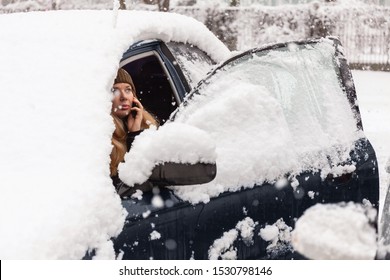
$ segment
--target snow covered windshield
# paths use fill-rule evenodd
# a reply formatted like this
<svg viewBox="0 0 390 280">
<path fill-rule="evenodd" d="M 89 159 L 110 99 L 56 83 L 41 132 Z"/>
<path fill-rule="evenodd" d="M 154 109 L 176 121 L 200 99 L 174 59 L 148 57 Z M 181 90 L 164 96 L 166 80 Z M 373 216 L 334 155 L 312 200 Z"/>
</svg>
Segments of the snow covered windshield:
<svg viewBox="0 0 390 280">
<path fill-rule="evenodd" d="M 245 55 L 228 63 L 205 81 L 202 85 L 178 111 L 175 117 L 175 122 L 182 122 L 199 128 L 209 133 L 217 144 L 217 163 L 218 169 L 217 178 L 211 183 L 196 187 L 176 188 L 177 193 L 183 198 L 193 202 L 206 200 L 224 191 L 235 191 L 243 187 L 249 187 L 266 182 L 276 182 L 285 174 L 296 174 L 308 170 L 316 171 L 321 170 L 324 177 L 336 166 L 347 160 L 356 140 L 360 137 L 354 116 L 347 98 L 343 91 L 337 74 L 338 70 L 334 61 L 335 50 L 330 40 L 325 40 L 315 45 L 291 45 L 285 48 Z M 354 166 L 343 166 L 352 170 Z"/>
</svg>

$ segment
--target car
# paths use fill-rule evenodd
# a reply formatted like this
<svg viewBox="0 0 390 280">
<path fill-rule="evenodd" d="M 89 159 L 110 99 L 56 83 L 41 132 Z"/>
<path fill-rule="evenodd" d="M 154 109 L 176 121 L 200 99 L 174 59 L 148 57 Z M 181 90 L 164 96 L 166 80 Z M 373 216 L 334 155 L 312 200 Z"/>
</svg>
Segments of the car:
<svg viewBox="0 0 390 280">
<path fill-rule="evenodd" d="M 307 209 L 303 215 L 297 220 L 295 229 L 292 238 L 292 244 L 295 251 L 303 258 L 318 259 L 349 260 L 354 259 L 375 260 L 390 260 L 390 187 L 388 185 L 381 215 L 379 226 L 377 228 L 377 209 L 371 205 L 352 202 L 344 202 L 325 204 L 317 204 Z M 390 160 L 385 167 L 387 173 L 390 173 Z"/>
<path fill-rule="evenodd" d="M 1 221 L 0 242 L 2 258 L 86 259 L 91 258 L 150 259 L 286 259 L 297 258 L 291 243 L 291 233 L 297 219 L 310 207 L 318 203 L 335 203 L 343 201 L 370 204 L 378 210 L 379 182 L 375 151 L 364 134 L 353 81 L 340 41 L 333 37 L 267 45 L 240 53 L 231 52 L 200 22 L 184 16 L 166 13 L 123 11 L 61 11 L 53 12 L 1 15 L 0 25 L 10 27 L 1 31 L 2 38 L 7 38 L 0 46 L 2 54 L 0 83 L 5 93 L 0 110 L 7 121 L 2 130 L 1 158 L 6 162 L 1 176 L 2 186 Z M 146 130 L 135 138 L 132 148 L 119 168 L 119 176 L 129 187 L 149 181 L 156 187 L 151 191 L 120 198 L 115 192 L 108 171 L 108 164 L 113 126 L 110 114 L 110 89 L 118 66 L 124 68 L 132 75 L 141 103 L 160 120 L 161 128 Z M 157 168 L 162 165 L 186 169 L 181 178 L 159 173 Z M 6 213 L 14 213 L 12 220 Z"/>
<path fill-rule="evenodd" d="M 207 120 L 226 120 L 230 108 L 220 109 L 228 97 L 241 101 L 228 86 L 250 90 L 255 87 L 253 95 L 241 93 L 242 99 L 248 98 L 246 106 L 257 107 L 250 99 L 262 94 L 262 87 L 282 104 L 283 112 L 278 112 L 274 117 L 289 116 L 288 124 L 274 123 L 266 118 L 261 120 L 262 111 L 252 117 L 260 119 L 246 123 L 252 127 L 244 133 L 244 144 L 258 148 L 264 144 L 260 142 L 270 136 L 259 139 L 259 132 L 266 126 L 263 122 L 268 121 L 274 125 L 285 125 L 293 132 L 303 134 L 294 137 L 305 137 L 314 131 L 304 133 L 307 128 L 300 125 L 310 125 L 306 120 L 300 123 L 300 111 L 313 110 L 317 116 L 314 121 L 324 121 L 319 125 L 327 126 L 327 120 L 321 119 L 326 114 L 338 114 L 337 110 L 344 110 L 353 115 L 353 122 L 348 122 L 352 135 L 356 131 L 363 131 L 352 76 L 342 52 L 341 43 L 335 38 L 328 38 L 276 44 L 247 51 L 231 58 L 217 67 L 193 89 L 189 92 L 186 81 L 177 66 L 175 49 L 160 41 L 137 43 L 124 54 L 121 65 L 135 76 L 143 71 L 134 66 L 134 59 L 128 59 L 146 48 L 153 47 L 158 55 L 160 49 L 170 50 L 172 55 L 162 55 L 155 61 L 163 61 L 159 66 L 167 69 L 149 75 L 163 77 L 163 81 L 179 81 L 180 86 L 172 88 L 171 95 L 164 99 L 181 104 L 171 115 L 172 107 L 167 114 L 160 113 L 157 105 L 149 104 L 150 97 L 140 98 L 147 108 L 155 108 L 154 112 L 171 125 L 177 123 L 190 124 L 209 133 L 218 140 L 216 147 L 235 150 L 237 163 L 229 165 L 231 159 L 223 161 L 222 155 L 217 156 L 217 181 L 208 188 L 216 189 L 221 182 L 229 186 L 204 203 L 185 201 L 186 186 L 176 187 L 179 197 L 171 188 L 159 188 L 159 195 L 165 203 L 157 207 L 153 203 L 155 193 L 144 193 L 142 199 L 126 198 L 121 201 L 129 214 L 122 232 L 114 241 L 115 250 L 126 259 L 184 259 L 235 258 L 239 259 L 280 258 L 297 258 L 288 239 L 283 240 L 283 234 L 288 236 L 296 221 L 306 209 L 318 203 L 333 203 L 342 201 L 369 202 L 377 209 L 379 197 L 378 173 L 375 153 L 369 141 L 364 136 L 355 140 L 354 145 L 347 156 L 339 143 L 335 143 L 325 151 L 311 151 L 314 157 L 324 158 L 325 162 L 312 161 L 313 166 L 306 166 L 294 174 L 291 170 L 278 169 L 275 177 L 265 178 L 261 172 L 248 173 L 246 178 L 233 178 L 232 182 L 225 178 L 238 169 L 242 172 L 247 168 L 261 168 L 258 163 L 265 164 L 250 146 L 247 154 L 236 138 L 239 133 L 228 133 L 223 129 L 218 130 L 220 125 L 210 125 Z M 269 240 L 260 233 L 268 226 L 273 225 L 279 231 L 276 245 L 271 246 Z M 225 248 L 217 250 L 219 242 L 230 230 L 237 231 L 235 239 Z M 283 145 L 277 145 L 270 156 L 264 151 L 264 155 L 271 163 L 274 158 L 282 159 L 277 153 L 286 153 Z M 328 109 L 324 103 L 329 101 L 332 108 L 342 98 L 346 106 L 338 108 L 333 112 L 323 113 Z M 254 101 L 262 105 L 267 114 L 266 106 L 274 106 L 265 94 Z M 251 229 L 250 238 L 244 236 L 238 225 L 243 225 Z M 132 168 L 121 170 L 137 177 L 136 164 L 131 164 Z M 339 92 L 339 99 L 332 95 L 333 100 L 326 100 L 327 91 Z M 268 134 L 279 132 L 283 138 L 290 139 L 275 128 L 269 128 Z M 238 116 L 238 125 L 247 120 L 247 115 Z M 343 128 L 333 133 L 346 133 Z M 305 103 L 309 101 L 309 108 L 304 108 Z M 240 158 L 239 153 L 244 153 L 246 157 Z M 139 148 L 136 142 L 132 150 Z M 272 172 L 264 168 L 263 173 Z M 169 137 L 176 137 L 173 131 Z M 245 109 L 255 113 L 255 109 Z M 290 158 L 284 154 L 286 162 Z M 239 169 L 240 163 L 246 167 Z M 128 184 L 135 183 L 130 178 Z M 177 96 L 184 98 L 177 101 Z M 183 92 L 176 95 L 172 92 Z M 239 127 L 232 125 L 235 130 Z M 203 195 L 208 191 L 202 190 Z M 148 90 L 141 90 L 145 94 Z"/>
</svg>

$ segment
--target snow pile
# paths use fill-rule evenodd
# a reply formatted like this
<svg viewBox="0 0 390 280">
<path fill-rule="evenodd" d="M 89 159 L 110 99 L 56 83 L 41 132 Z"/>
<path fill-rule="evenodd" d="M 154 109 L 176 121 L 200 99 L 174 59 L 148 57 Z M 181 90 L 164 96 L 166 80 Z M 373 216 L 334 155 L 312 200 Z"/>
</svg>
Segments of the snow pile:
<svg viewBox="0 0 390 280">
<path fill-rule="evenodd" d="M 292 233 L 292 243 L 295 249 L 302 254 L 311 259 L 327 259 L 331 260 L 350 259 L 374 259 L 377 247 L 376 242 L 376 230 L 368 223 L 372 222 L 366 214 L 366 210 L 360 205 L 349 202 L 348 204 L 318 204 L 308 209 L 304 214 L 297 222 L 294 230 Z"/>
<path fill-rule="evenodd" d="M 245 244 L 249 246 L 253 243 L 254 229 L 257 224 L 250 217 L 246 217 L 245 219 L 237 223 L 236 227 L 224 233 L 222 237 L 214 241 L 213 245 L 209 249 L 208 255 L 210 260 L 215 260 L 219 259 L 228 260 L 237 259 L 237 249 L 233 246 L 237 238 L 241 237 Z"/>
<path fill-rule="evenodd" d="M 229 231 L 224 233 L 222 237 L 219 239 L 215 240 L 213 244 L 209 249 L 208 255 L 210 260 L 217 260 L 220 258 L 224 260 L 230 260 L 237 259 L 237 250 L 233 246 L 234 240 L 235 242 L 238 236 L 238 232 L 236 229 L 232 229 Z"/>
<path fill-rule="evenodd" d="M 253 245 L 253 240 L 255 227 L 258 226 L 258 222 L 254 222 L 252 218 L 247 217 L 243 220 L 238 222 L 234 229 L 225 232 L 221 238 L 215 240 L 209 250 L 208 255 L 210 260 L 223 259 L 237 259 L 237 249 L 233 244 L 238 240 L 242 240 L 247 247 Z M 287 247 L 290 248 L 291 238 L 291 233 L 292 228 L 288 226 L 284 223 L 283 219 L 279 219 L 275 224 L 266 226 L 260 230 L 259 235 L 263 239 L 271 243 L 267 246 L 267 250 L 271 255 L 274 250 L 283 250 Z"/>
<path fill-rule="evenodd" d="M 261 229 L 259 233 L 259 236 L 266 241 L 270 242 L 270 243 L 267 247 L 267 251 L 277 250 L 281 248 L 283 248 L 291 243 L 291 232 L 292 228 L 286 225 L 282 218 L 278 220 L 272 225 L 268 225 Z"/>
<path fill-rule="evenodd" d="M 112 11 L 60 11 L 0 15 L 0 26 L 8 26 L 0 29 L 1 42 L 0 47 L 0 84 L 1 88 L 0 117 L 2 121 L 0 128 L 0 259 L 81 259 L 88 249 L 97 248 L 97 258 L 115 258 L 110 237 L 115 236 L 121 231 L 126 214 L 114 189 L 109 174 L 109 155 L 111 151 L 111 137 L 114 126 L 110 116 L 111 104 L 110 89 L 123 52 L 133 43 L 141 39 L 158 39 L 185 42 L 203 47 L 208 54 L 218 61 L 231 55 L 226 47 L 198 21 L 177 14 L 119 11 L 114 28 Z"/>
</svg>

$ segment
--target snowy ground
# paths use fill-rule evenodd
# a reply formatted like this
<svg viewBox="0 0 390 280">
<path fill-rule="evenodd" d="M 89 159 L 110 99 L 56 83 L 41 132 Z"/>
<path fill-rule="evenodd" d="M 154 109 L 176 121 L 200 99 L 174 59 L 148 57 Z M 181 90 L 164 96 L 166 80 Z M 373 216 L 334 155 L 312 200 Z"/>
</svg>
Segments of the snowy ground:
<svg viewBox="0 0 390 280">
<path fill-rule="evenodd" d="M 380 198 L 380 210 L 383 206 L 383 203 L 389 182 L 390 177 L 386 174 L 385 165 L 390 156 L 390 109 L 390 72 L 355 71 L 353 71 L 353 75 L 361 113 L 363 122 L 363 127 L 366 135 L 371 142 L 376 152 L 379 165 L 381 193 Z"/>
</svg>

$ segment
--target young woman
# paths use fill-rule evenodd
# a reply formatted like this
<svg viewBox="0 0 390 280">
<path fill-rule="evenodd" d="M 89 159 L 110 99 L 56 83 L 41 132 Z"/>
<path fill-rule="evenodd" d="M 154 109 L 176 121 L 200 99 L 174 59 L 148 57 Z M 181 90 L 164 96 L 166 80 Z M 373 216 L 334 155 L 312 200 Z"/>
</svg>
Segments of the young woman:
<svg viewBox="0 0 390 280">
<path fill-rule="evenodd" d="M 148 181 L 141 184 L 130 187 L 125 184 L 119 179 L 118 172 L 118 167 L 119 163 L 124 161 L 124 155 L 128 152 L 135 137 L 145 129 L 152 125 L 158 126 L 157 120 L 149 113 L 144 109 L 141 103 L 137 98 L 134 84 L 129 74 L 124 69 L 119 69 L 112 90 L 113 97 L 111 114 L 115 124 L 115 129 L 112 139 L 113 148 L 111 154 L 110 172 L 113 183 L 119 195 L 122 197 L 130 196 L 138 189 L 145 192 L 152 190 L 154 184 L 157 186 L 165 186 L 178 184 L 183 185 L 208 183 L 216 177 L 216 165 L 212 163 L 208 164 L 202 163 L 193 164 L 173 163 L 166 163 L 158 165 L 153 169 L 151 176 Z"/>
<path fill-rule="evenodd" d="M 113 148 L 110 157 L 111 157 L 110 170 L 114 185 L 119 193 L 123 193 L 123 189 L 127 187 L 118 177 L 118 167 L 119 163 L 124 161 L 124 157 L 127 151 L 128 152 L 135 137 L 145 129 L 149 128 L 150 125 L 158 126 L 157 120 L 149 113 L 145 110 L 136 95 L 136 90 L 131 77 L 125 70 L 121 68 L 118 71 L 112 90 L 112 109 L 111 114 L 113 118 L 115 126 L 115 130 L 112 137 Z"/>
</svg>

